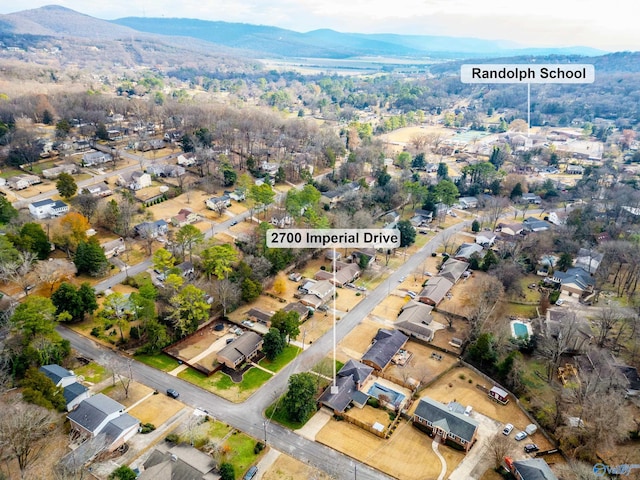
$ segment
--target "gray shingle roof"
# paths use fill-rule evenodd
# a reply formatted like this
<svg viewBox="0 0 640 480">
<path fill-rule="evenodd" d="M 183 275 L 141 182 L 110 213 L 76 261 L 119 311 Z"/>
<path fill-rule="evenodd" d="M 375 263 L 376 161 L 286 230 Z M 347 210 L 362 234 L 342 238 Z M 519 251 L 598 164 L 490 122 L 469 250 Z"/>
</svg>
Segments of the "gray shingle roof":
<svg viewBox="0 0 640 480">
<path fill-rule="evenodd" d="M 49 378 L 57 385 L 62 379 L 68 377 L 73 376 L 73 373 L 66 369 L 60 366 L 55 364 L 45 365 L 40 367 L 39 370 L 45 374 Z"/>
<path fill-rule="evenodd" d="M 122 433 L 130 429 L 131 427 L 139 425 L 139 420 L 132 416 L 127 413 L 123 413 L 123 414 L 116 418 L 108 422 L 102 431 L 110 440 L 112 442 L 116 440 Z"/>
<path fill-rule="evenodd" d="M 373 368 L 355 360 L 350 360 L 339 370 L 338 375 L 341 376 L 352 376 L 356 383 L 362 384 L 366 378 L 373 372 Z"/>
<path fill-rule="evenodd" d="M 443 429 L 448 433 L 451 433 L 467 441 L 471 441 L 478 426 L 477 422 L 469 417 L 449 410 L 447 406 L 429 398 L 422 398 L 419 403 L 415 411 L 415 415 Z"/>
<path fill-rule="evenodd" d="M 74 382 L 64 388 L 63 394 L 66 402 L 68 404 L 81 395 L 88 391 L 88 388 L 78 382 Z"/>
<path fill-rule="evenodd" d="M 514 469 L 519 473 L 522 480 L 558 480 L 555 474 L 551 470 L 545 460 L 538 458 L 522 460 L 513 462 Z"/>
<path fill-rule="evenodd" d="M 373 340 L 373 344 L 362 357 L 363 362 L 370 364 L 376 368 L 384 369 L 398 351 L 406 342 L 409 338 L 404 334 L 397 330 L 379 329 Z"/>
<path fill-rule="evenodd" d="M 103 394 L 97 394 L 81 402 L 76 410 L 68 414 L 68 418 L 89 431 L 94 432 L 97 427 L 110 415 L 116 412 L 123 410 L 124 406 L 108 397 Z"/>
<path fill-rule="evenodd" d="M 336 379 L 336 385 L 338 388 L 338 393 L 334 394 L 331 393 L 331 386 L 327 387 L 320 397 L 318 401 L 338 412 L 343 412 L 347 407 L 351 401 L 354 393 L 357 392 L 357 387 L 352 375 L 348 376 L 338 376 Z"/>
</svg>

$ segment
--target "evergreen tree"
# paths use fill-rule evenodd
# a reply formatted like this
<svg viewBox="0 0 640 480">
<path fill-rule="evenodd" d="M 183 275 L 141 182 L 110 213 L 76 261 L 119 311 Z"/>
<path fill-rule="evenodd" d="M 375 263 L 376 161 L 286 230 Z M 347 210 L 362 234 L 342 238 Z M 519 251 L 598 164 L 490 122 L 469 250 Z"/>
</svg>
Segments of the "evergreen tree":
<svg viewBox="0 0 640 480">
<path fill-rule="evenodd" d="M 103 274 L 108 267 L 108 261 L 103 250 L 95 237 L 91 237 L 89 241 L 79 243 L 74 259 L 78 274 L 86 273 L 92 276 L 97 276 Z"/>
<path fill-rule="evenodd" d="M 72 197 L 76 194 L 78 188 L 76 183 L 73 177 L 68 173 L 64 172 L 59 175 L 56 183 L 56 187 L 59 193 L 64 199 L 68 199 Z"/>
<path fill-rule="evenodd" d="M 512 201 L 522 197 L 523 193 L 523 189 L 521 184 L 519 181 L 513 188 L 510 194 L 510 198 Z"/>
<path fill-rule="evenodd" d="M 401 235 L 400 244 L 401 247 L 406 247 L 412 245 L 415 241 L 416 235 L 416 231 L 409 220 L 401 220 L 397 225 L 398 230 L 399 230 Z"/>
<path fill-rule="evenodd" d="M 13 219 L 18 217 L 18 212 L 8 200 L 4 196 L 0 196 L 0 224 L 5 224 L 9 222 Z"/>
<path fill-rule="evenodd" d="M 284 349 L 286 345 L 285 337 L 277 328 L 271 327 L 268 332 L 264 335 L 263 340 L 263 345 L 262 350 L 268 360 L 273 361 Z"/>
<path fill-rule="evenodd" d="M 289 379 L 288 389 L 282 400 L 282 407 L 287 413 L 289 420 L 296 422 L 303 423 L 309 418 L 316 408 L 315 398 L 316 389 L 314 376 L 309 373 L 300 373 L 292 375 Z"/>
</svg>

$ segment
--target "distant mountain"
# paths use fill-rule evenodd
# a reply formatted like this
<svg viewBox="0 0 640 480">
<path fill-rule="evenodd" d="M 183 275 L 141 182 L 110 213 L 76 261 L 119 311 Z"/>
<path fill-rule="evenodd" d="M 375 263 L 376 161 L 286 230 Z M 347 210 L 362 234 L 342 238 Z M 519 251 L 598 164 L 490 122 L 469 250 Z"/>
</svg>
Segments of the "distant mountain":
<svg viewBox="0 0 640 480">
<path fill-rule="evenodd" d="M 179 36 L 189 36 L 225 46 L 250 50 L 267 55 L 290 57 L 344 58 L 366 56 L 425 57 L 433 56 L 442 57 L 444 53 L 451 53 L 450 57 L 456 58 L 475 57 L 479 55 L 508 56 L 532 53 L 532 49 L 523 49 L 510 42 L 454 37 L 418 35 L 374 34 L 343 33 L 328 29 L 315 30 L 305 33 L 269 26 L 178 18 L 153 18 L 127 17 L 112 21 L 117 25 L 129 27 L 138 31 Z M 587 47 L 553 48 L 535 49 L 538 54 L 575 54 L 589 56 L 600 55 L 607 52 Z"/>
</svg>

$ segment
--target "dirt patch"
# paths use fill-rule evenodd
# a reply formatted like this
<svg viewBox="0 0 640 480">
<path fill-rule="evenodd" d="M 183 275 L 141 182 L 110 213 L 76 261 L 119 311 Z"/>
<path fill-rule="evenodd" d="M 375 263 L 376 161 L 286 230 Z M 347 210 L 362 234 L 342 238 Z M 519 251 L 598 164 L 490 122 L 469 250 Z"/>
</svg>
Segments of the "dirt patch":
<svg viewBox="0 0 640 480">
<path fill-rule="evenodd" d="M 396 478 L 400 478 L 404 480 L 415 480 L 434 479 L 438 477 L 441 467 L 441 463 L 432 450 L 430 438 L 415 428 L 408 422 L 402 421 L 389 439 L 382 439 L 349 423 L 332 420 L 316 435 L 316 440 L 386 473 Z M 451 473 L 465 455 L 450 449 L 441 448 L 441 452 L 447 461 L 447 472 Z"/>
<path fill-rule="evenodd" d="M 293 480 L 304 479 L 331 480 L 331 476 L 321 471 L 291 457 L 284 454 L 280 454 L 268 471 L 262 476 L 263 480 Z"/>
<path fill-rule="evenodd" d="M 204 352 L 215 342 L 228 333 L 229 326 L 226 324 L 224 329 L 219 331 L 214 330 L 214 322 L 208 326 L 200 329 L 198 333 L 170 346 L 166 351 L 176 358 L 180 358 L 188 362 L 193 358 Z"/>
<path fill-rule="evenodd" d="M 146 399 L 139 404 L 127 412 L 139 420 L 142 423 L 150 423 L 158 427 L 163 424 L 185 406 L 183 404 L 161 393 L 159 393 Z"/>
</svg>

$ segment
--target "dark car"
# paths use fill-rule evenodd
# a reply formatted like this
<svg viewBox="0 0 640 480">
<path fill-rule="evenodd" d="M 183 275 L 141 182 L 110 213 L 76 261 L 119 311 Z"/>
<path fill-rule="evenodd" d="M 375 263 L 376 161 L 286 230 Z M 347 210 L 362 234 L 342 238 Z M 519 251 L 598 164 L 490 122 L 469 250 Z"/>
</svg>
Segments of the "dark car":
<svg viewBox="0 0 640 480">
<path fill-rule="evenodd" d="M 539 451 L 539 447 L 535 444 L 531 443 L 532 444 L 526 444 L 524 447 L 525 454 L 526 453 L 531 453 Z"/>
<path fill-rule="evenodd" d="M 254 478 L 258 471 L 258 467 L 256 466 L 252 466 L 246 473 L 243 478 L 243 480 L 250 480 Z"/>
<path fill-rule="evenodd" d="M 176 399 L 179 397 L 179 391 L 178 393 L 175 389 L 169 388 L 166 392 L 169 397 Z"/>
</svg>

